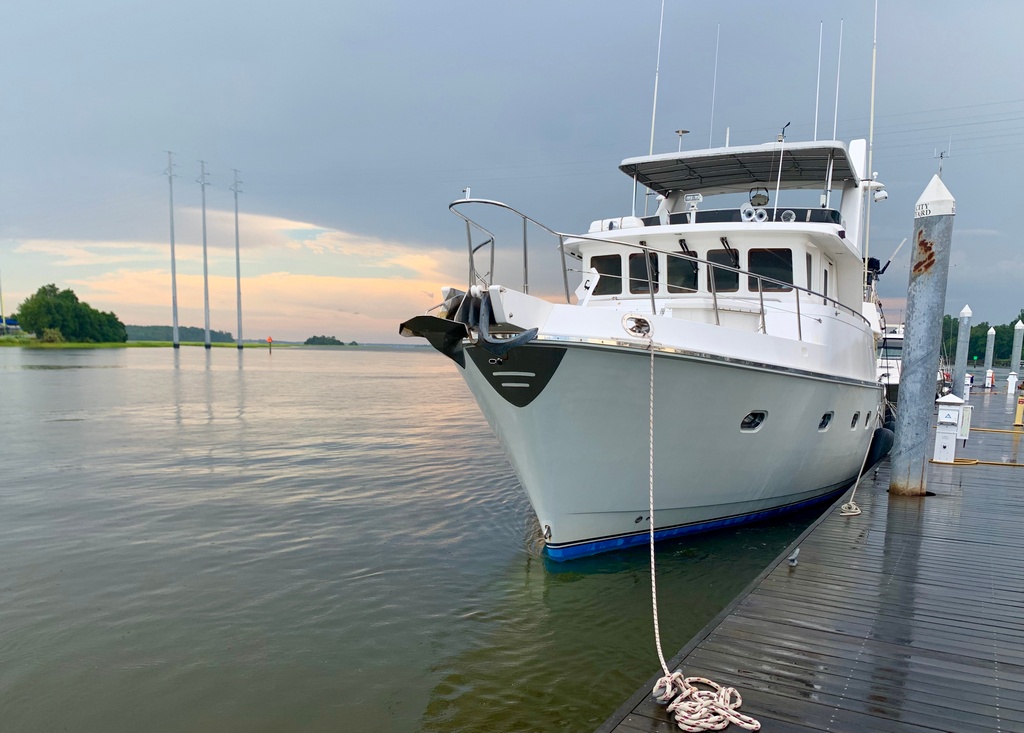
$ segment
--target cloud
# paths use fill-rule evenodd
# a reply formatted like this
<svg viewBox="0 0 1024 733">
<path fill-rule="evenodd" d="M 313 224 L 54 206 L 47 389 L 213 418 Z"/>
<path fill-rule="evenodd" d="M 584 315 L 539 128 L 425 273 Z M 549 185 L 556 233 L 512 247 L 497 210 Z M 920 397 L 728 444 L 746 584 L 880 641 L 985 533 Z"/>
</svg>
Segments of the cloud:
<svg viewBox="0 0 1024 733">
<path fill-rule="evenodd" d="M 353 278 L 325 275 L 298 275 L 286 272 L 275 272 L 242 279 L 243 335 L 247 338 L 265 338 L 268 334 L 279 340 L 302 340 L 314 334 L 334 335 L 341 339 L 369 342 L 398 341 L 398 323 L 435 305 L 441 281 L 424 279 Z M 126 323 L 139 325 L 168 324 L 172 321 L 169 274 L 160 270 L 118 270 L 101 276 L 72 281 L 73 288 L 81 299 L 102 310 L 112 310 Z M 209 279 L 211 328 L 237 333 L 236 282 L 233 277 L 211 275 Z M 178 278 L 179 324 L 184 325 L 204 325 L 202 275 L 186 275 Z"/>
<path fill-rule="evenodd" d="M 136 262 L 151 262 L 164 258 L 163 250 L 167 247 L 143 242 L 114 242 L 79 240 L 33 239 L 20 240 L 14 251 L 17 254 L 36 254 L 48 256 L 52 265 L 60 267 L 70 267 L 125 264 Z"/>
<path fill-rule="evenodd" d="M 438 303 L 442 286 L 463 282 L 465 253 L 437 248 L 414 247 L 277 217 L 250 214 L 239 225 L 247 230 L 242 252 L 243 335 L 272 335 L 279 340 L 301 340 L 318 333 L 365 342 L 398 341 L 398 323 Z M 31 239 L 19 241 L 15 252 L 24 257 L 41 256 L 49 267 L 75 267 L 80 269 L 63 283 L 96 309 L 115 312 L 124 323 L 140 325 L 168 324 L 172 323 L 169 248 L 164 242 Z M 176 243 L 178 324 L 202 326 L 204 322 L 203 299 L 202 246 L 187 241 Z M 211 328 L 237 332 L 235 259 L 232 251 L 208 249 Z M 212 232 L 223 232 L 226 219 L 221 211 L 208 219 L 208 240 Z M 56 279 L 47 271 L 40 282 Z"/>
</svg>

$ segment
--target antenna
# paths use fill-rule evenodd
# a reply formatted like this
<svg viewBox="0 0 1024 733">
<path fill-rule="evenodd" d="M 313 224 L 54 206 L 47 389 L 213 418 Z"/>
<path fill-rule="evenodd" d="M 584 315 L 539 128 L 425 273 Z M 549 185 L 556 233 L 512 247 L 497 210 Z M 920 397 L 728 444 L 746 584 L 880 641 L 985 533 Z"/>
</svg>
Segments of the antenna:
<svg viewBox="0 0 1024 733">
<path fill-rule="evenodd" d="M 772 220 L 775 221 L 777 212 L 781 180 L 782 165 L 784 152 L 785 131 L 792 122 L 787 122 L 783 127 L 777 139 L 780 145 L 780 155 L 775 198 L 775 204 L 773 210 Z"/>
<path fill-rule="evenodd" d="M 204 294 L 205 336 L 204 345 L 206 349 L 211 349 L 210 326 L 209 297 L 208 276 L 207 243 L 206 210 L 205 188 L 209 184 L 204 161 L 200 160 L 201 168 L 200 176 L 195 180 L 201 185 L 202 201 L 202 237 L 203 259 Z"/>
<path fill-rule="evenodd" d="M 951 157 L 951 134 L 949 140 L 946 150 L 942 151 L 936 150 L 933 157 L 939 159 L 938 175 L 941 180 L 943 169 L 943 159 Z"/>
<path fill-rule="evenodd" d="M 905 236 L 891 256 L 888 259 L 883 267 L 879 271 L 878 275 L 884 274 L 887 268 L 891 263 L 907 240 Z"/>
<path fill-rule="evenodd" d="M 714 113 L 717 82 L 717 74 L 719 54 L 720 26 L 720 22 L 717 27 L 716 38 L 716 49 L 713 82 L 713 90 L 711 108 L 711 120 L 709 134 L 709 148 L 711 148 L 713 143 L 713 135 Z"/>
<path fill-rule="evenodd" d="M 666 0 L 662 0 L 661 5 L 661 14 L 660 18 L 656 64 L 654 91 L 652 114 L 649 155 L 653 155 L 653 150 L 658 91 L 658 85 L 660 69 L 660 61 L 665 1 Z"/>
<path fill-rule="evenodd" d="M 681 152 L 682 140 L 683 136 L 691 131 L 684 129 L 679 129 L 675 131 L 678 136 L 679 140 L 677 152 Z"/>
<path fill-rule="evenodd" d="M 870 215 L 873 196 L 869 195 L 874 189 L 873 185 L 875 181 L 876 175 L 873 170 L 873 140 L 875 101 L 875 87 L 877 48 L 877 32 L 878 0 L 875 0 L 872 57 L 871 90 L 868 148 L 868 168 L 867 172 L 871 178 L 871 183 L 865 193 L 866 199 L 866 210 L 864 236 L 864 261 L 863 286 L 866 292 L 868 280 L 868 272 L 867 265 L 869 253 L 870 227 Z"/>
<path fill-rule="evenodd" d="M 819 104 L 820 94 L 821 61 L 822 49 L 823 21 L 819 21 L 819 41 L 818 58 L 815 107 L 814 122 L 814 134 L 813 139 L 817 142 Z"/>
<path fill-rule="evenodd" d="M 652 116 L 649 151 L 649 155 L 653 155 L 653 151 L 658 91 L 658 85 L 660 69 L 660 61 L 665 1 L 666 0 L 662 0 L 659 28 L 657 53 Z M 647 214 L 648 208 L 649 196 L 645 196 L 645 202 L 644 213 Z"/>
<path fill-rule="evenodd" d="M 243 347 L 242 324 L 242 308 L 240 278 L 239 222 L 238 205 L 238 196 L 242 191 L 241 186 L 242 182 L 237 169 L 232 169 L 234 174 L 234 180 L 233 184 L 230 188 L 234 193 L 234 212 L 235 234 L 236 268 L 237 306 L 237 326 L 238 328 L 237 347 L 240 351 Z"/>
<path fill-rule="evenodd" d="M 838 110 L 839 102 L 840 76 L 842 52 L 843 28 L 844 20 L 841 18 L 839 46 L 839 51 L 837 65 L 837 77 L 836 88 L 835 105 L 834 122 L 833 135 L 832 139 L 835 140 L 837 137 Z"/>
<path fill-rule="evenodd" d="M 164 173 L 168 176 L 169 189 L 170 225 L 171 280 L 172 290 L 172 343 L 174 349 L 180 348 L 176 277 L 175 236 L 174 225 L 173 183 L 174 171 L 173 152 L 165 151 L 168 156 L 168 166 Z"/>
</svg>

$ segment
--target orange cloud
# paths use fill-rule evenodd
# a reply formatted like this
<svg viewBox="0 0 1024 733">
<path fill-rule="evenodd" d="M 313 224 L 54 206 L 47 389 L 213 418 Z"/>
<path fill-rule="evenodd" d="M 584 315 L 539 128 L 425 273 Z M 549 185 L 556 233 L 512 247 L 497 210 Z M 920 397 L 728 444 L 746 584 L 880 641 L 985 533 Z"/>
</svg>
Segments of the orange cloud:
<svg viewBox="0 0 1024 733">
<path fill-rule="evenodd" d="M 264 338 L 269 335 L 278 340 L 303 340 L 315 334 L 333 335 L 345 341 L 378 342 L 399 342 L 398 323 L 440 302 L 441 281 L 421 279 L 352 278 L 282 273 L 270 273 L 242 280 L 243 332 L 244 338 Z M 120 270 L 97 277 L 73 281 L 74 289 L 81 299 L 102 310 L 113 310 L 124 323 L 140 325 L 171 324 L 171 295 L 169 274 L 160 270 L 138 271 Z M 211 327 L 237 335 L 236 282 L 233 277 L 211 275 L 209 279 Z M 179 325 L 202 326 L 204 322 L 202 275 L 179 275 L 178 280 Z"/>
</svg>

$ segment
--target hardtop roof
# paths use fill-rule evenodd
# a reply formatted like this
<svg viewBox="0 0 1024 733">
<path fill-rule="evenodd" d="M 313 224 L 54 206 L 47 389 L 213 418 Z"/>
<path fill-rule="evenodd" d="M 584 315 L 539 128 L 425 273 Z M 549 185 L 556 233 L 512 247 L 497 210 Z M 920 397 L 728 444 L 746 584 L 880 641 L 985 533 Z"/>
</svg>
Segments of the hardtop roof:
<svg viewBox="0 0 1024 733">
<path fill-rule="evenodd" d="M 653 191 L 665 195 L 674 191 L 692 191 L 710 195 L 747 191 L 756 186 L 774 189 L 777 183 L 784 189 L 825 187 L 830 153 L 834 155 L 832 186 L 859 185 L 860 180 L 845 144 L 840 141 L 784 143 L 777 142 L 758 145 L 694 150 L 623 159 L 619 169 Z M 781 182 L 779 178 L 780 150 L 782 154 Z"/>
</svg>

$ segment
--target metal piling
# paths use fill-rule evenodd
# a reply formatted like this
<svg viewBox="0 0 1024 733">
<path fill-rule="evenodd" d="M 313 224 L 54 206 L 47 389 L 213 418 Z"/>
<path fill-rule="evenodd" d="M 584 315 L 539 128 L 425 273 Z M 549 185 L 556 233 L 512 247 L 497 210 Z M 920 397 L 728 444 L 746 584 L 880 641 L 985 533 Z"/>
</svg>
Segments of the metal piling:
<svg viewBox="0 0 1024 733">
<path fill-rule="evenodd" d="M 914 241 L 908 290 L 902 365 L 894 447 L 891 456 L 890 494 L 920 496 L 926 494 L 928 441 L 931 436 L 930 426 L 935 394 L 935 379 L 938 365 L 955 207 L 955 200 L 938 176 L 934 176 L 916 203 Z"/>
</svg>

